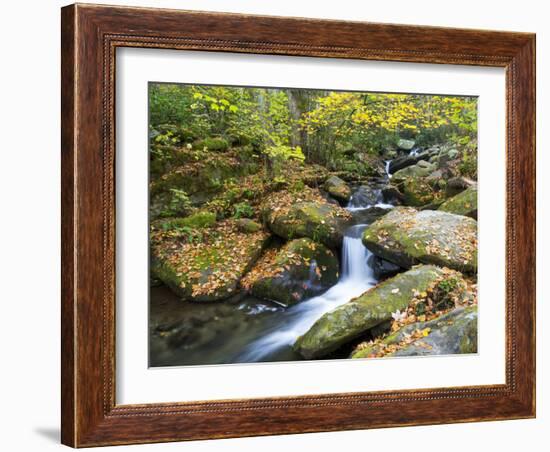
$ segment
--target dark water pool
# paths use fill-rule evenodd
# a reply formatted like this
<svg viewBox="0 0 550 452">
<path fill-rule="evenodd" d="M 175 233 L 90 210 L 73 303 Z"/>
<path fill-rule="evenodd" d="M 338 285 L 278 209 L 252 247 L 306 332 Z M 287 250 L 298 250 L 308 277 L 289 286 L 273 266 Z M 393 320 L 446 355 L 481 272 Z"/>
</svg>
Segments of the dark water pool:
<svg viewBox="0 0 550 452">
<path fill-rule="evenodd" d="M 162 366 L 219 364 L 235 363 L 244 361 L 239 356 L 246 347 L 261 337 L 291 321 L 293 313 L 273 303 L 251 297 L 246 297 L 240 300 L 211 303 L 191 303 L 183 301 L 176 296 L 165 286 L 151 287 L 149 330 L 149 365 L 153 367 Z M 303 359 L 288 346 L 264 357 L 257 361 L 291 361 Z"/>
</svg>

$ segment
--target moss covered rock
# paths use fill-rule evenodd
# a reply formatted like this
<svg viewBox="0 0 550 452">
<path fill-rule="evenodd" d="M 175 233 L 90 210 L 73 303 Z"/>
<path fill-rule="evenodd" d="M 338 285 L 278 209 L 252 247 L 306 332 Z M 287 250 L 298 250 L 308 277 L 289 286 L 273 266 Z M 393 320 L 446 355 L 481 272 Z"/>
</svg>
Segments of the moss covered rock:
<svg viewBox="0 0 550 452">
<path fill-rule="evenodd" d="M 402 150 L 408 151 L 412 150 L 415 145 L 415 141 L 414 140 L 404 139 L 399 139 L 397 143 L 397 147 Z"/>
<path fill-rule="evenodd" d="M 151 269 L 153 276 L 166 284 L 176 294 L 183 299 L 196 302 L 205 302 L 223 300 L 235 294 L 239 289 L 239 281 L 259 257 L 268 239 L 268 234 L 262 231 L 251 233 L 240 232 L 234 221 L 229 220 L 202 231 L 190 239 L 186 231 L 179 235 L 177 230 L 169 232 L 158 231 L 152 234 Z"/>
<path fill-rule="evenodd" d="M 348 211 L 338 206 L 321 201 L 304 201 L 288 206 L 278 206 L 264 212 L 264 217 L 270 230 L 281 238 L 288 239 L 306 237 L 323 244 L 332 249 L 336 249 L 341 245 L 344 231 L 351 222 L 352 218 Z"/>
<path fill-rule="evenodd" d="M 425 322 L 417 322 L 406 326 L 388 336 L 381 341 L 366 345 L 360 345 L 351 353 L 351 358 L 363 358 L 376 357 L 382 352 L 384 356 L 411 356 L 460 354 L 477 353 L 477 329 L 478 313 L 477 306 L 461 307 L 453 310 L 433 320 Z M 415 332 L 422 332 L 422 334 L 415 334 Z"/>
<path fill-rule="evenodd" d="M 436 166 L 432 164 L 425 161 L 421 161 L 416 164 L 411 166 L 406 167 L 395 172 L 392 176 L 392 183 L 398 183 L 410 178 L 419 178 L 426 177 L 436 169 Z"/>
<path fill-rule="evenodd" d="M 426 210 L 420 211 L 407 207 L 396 207 L 368 227 L 364 232 L 362 240 L 364 245 L 375 254 L 402 267 L 407 268 L 419 263 L 433 264 L 448 267 L 460 271 L 472 273 L 477 270 L 477 222 L 470 218 L 445 212 Z"/>
<path fill-rule="evenodd" d="M 294 304 L 323 292 L 336 283 L 338 279 L 339 263 L 334 253 L 323 245 L 306 238 L 291 240 L 280 249 L 275 248 L 267 251 L 243 280 L 242 284 L 256 297 L 278 302 L 287 306 Z"/>
<path fill-rule="evenodd" d="M 462 215 L 477 219 L 477 202 L 478 194 L 476 186 L 472 186 L 464 191 L 449 199 L 440 206 L 438 210 L 455 214 Z"/>
<path fill-rule="evenodd" d="M 351 194 L 351 190 L 347 183 L 343 180 L 336 176 L 333 176 L 325 181 L 323 188 L 333 197 L 341 201 L 346 202 L 350 200 Z"/>
<path fill-rule="evenodd" d="M 403 203 L 408 206 L 420 207 L 432 203 L 436 197 L 436 194 L 428 182 L 419 178 L 407 178 L 401 185 L 401 189 L 403 193 Z"/>
<path fill-rule="evenodd" d="M 244 218 L 236 220 L 236 224 L 239 231 L 246 233 L 254 233 L 259 231 L 263 228 L 260 224 L 253 220 L 247 218 Z"/>
<path fill-rule="evenodd" d="M 356 298 L 324 315 L 302 336 L 298 338 L 294 345 L 294 349 L 304 357 L 308 359 L 322 357 L 362 335 L 372 328 L 391 320 L 393 312 L 404 310 L 409 304 L 415 291 L 424 291 L 438 278 L 443 274 L 440 268 L 428 265 L 422 265 L 409 270 L 383 282 Z"/>
</svg>

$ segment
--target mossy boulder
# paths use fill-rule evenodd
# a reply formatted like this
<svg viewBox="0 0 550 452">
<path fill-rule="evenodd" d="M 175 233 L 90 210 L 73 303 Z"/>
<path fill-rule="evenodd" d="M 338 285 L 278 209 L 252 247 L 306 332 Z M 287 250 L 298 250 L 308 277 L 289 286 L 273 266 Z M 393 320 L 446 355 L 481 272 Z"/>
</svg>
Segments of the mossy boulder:
<svg viewBox="0 0 550 452">
<path fill-rule="evenodd" d="M 254 233 L 260 231 L 262 228 L 262 226 L 254 220 L 246 218 L 236 220 L 236 225 L 239 230 L 240 231 L 246 233 Z"/>
<path fill-rule="evenodd" d="M 339 262 L 334 253 L 326 247 L 307 238 L 291 240 L 281 248 L 269 250 L 262 257 L 242 281 L 243 286 L 249 289 L 250 293 L 256 297 L 273 301 L 289 306 L 316 295 L 336 284 L 339 272 Z"/>
<path fill-rule="evenodd" d="M 320 201 L 305 201 L 294 204 L 289 207 L 283 206 L 274 208 L 264 213 L 266 222 L 270 230 L 278 236 L 288 240 L 296 238 L 306 237 L 323 244 L 334 250 L 341 245 L 344 231 L 351 222 L 353 217 L 344 209 L 335 205 Z"/>
<path fill-rule="evenodd" d="M 428 265 L 421 265 L 413 268 L 381 283 L 358 297 L 325 314 L 303 335 L 298 338 L 293 347 L 299 353 L 307 359 L 323 357 L 367 332 L 371 329 L 392 319 L 392 313 L 406 309 L 415 291 L 424 291 L 444 273 L 439 267 Z"/>
<path fill-rule="evenodd" d="M 259 257 L 268 240 L 269 235 L 262 231 L 251 233 L 240 232 L 234 221 L 229 220 L 201 231 L 190 240 L 187 231 L 178 236 L 178 231 L 165 232 L 159 231 L 152 233 L 151 266 L 152 275 L 163 282 L 177 295 L 185 300 L 196 302 L 207 302 L 223 300 L 237 293 L 239 289 L 239 281 Z"/>
<path fill-rule="evenodd" d="M 477 306 L 461 307 L 453 310 L 435 319 L 425 322 L 416 322 L 406 326 L 385 338 L 380 342 L 358 347 L 352 352 L 351 358 L 363 358 L 376 357 L 381 350 L 392 350 L 382 356 L 415 356 L 461 354 L 477 353 L 477 331 L 478 313 Z M 415 331 L 420 331 L 425 333 L 415 339 Z"/>
<path fill-rule="evenodd" d="M 436 166 L 423 160 L 416 164 L 406 167 L 395 172 L 392 176 L 392 183 L 399 183 L 407 179 L 414 178 L 419 178 L 426 177 L 436 169 Z"/>
<path fill-rule="evenodd" d="M 349 201 L 351 194 L 351 190 L 347 183 L 343 180 L 336 176 L 332 176 L 325 181 L 323 188 L 333 197 L 338 200 L 345 202 Z"/>
<path fill-rule="evenodd" d="M 402 150 L 407 151 L 408 151 L 412 150 L 415 145 L 415 141 L 414 140 L 404 139 L 399 139 L 397 143 L 397 147 Z"/>
<path fill-rule="evenodd" d="M 373 253 L 404 268 L 408 268 L 418 263 L 433 264 L 448 267 L 462 272 L 475 273 L 477 269 L 477 222 L 470 218 L 445 212 L 428 210 L 418 211 L 409 207 L 396 207 L 372 224 L 364 231 L 362 239 L 365 246 Z"/>
<path fill-rule="evenodd" d="M 436 193 L 430 185 L 429 183 L 422 179 L 418 178 L 407 178 L 401 185 L 401 189 L 403 193 L 403 204 L 409 206 L 420 207 L 432 203 L 436 197 Z"/>
<path fill-rule="evenodd" d="M 442 211 L 466 216 L 477 219 L 477 202 L 478 194 L 476 186 L 473 186 L 460 193 L 444 202 L 439 208 L 438 210 Z"/>
</svg>

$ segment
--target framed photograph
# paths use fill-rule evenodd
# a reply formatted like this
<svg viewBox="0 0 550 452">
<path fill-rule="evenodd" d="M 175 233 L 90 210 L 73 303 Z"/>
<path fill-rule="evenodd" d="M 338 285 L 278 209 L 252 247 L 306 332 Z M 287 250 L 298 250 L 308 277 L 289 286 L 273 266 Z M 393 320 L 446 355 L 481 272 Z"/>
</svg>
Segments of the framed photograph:
<svg viewBox="0 0 550 452">
<path fill-rule="evenodd" d="M 62 9 L 62 443 L 78 447 L 523 418 L 535 417 L 535 38 L 534 34 L 75 4 Z"/>
</svg>

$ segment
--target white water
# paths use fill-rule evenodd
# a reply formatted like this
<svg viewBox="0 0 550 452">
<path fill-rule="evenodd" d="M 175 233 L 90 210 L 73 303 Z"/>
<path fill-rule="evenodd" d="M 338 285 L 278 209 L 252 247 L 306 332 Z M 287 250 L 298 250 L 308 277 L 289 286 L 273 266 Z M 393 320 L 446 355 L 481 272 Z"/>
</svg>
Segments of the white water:
<svg viewBox="0 0 550 452">
<path fill-rule="evenodd" d="M 361 186 L 350 198 L 348 205 L 346 208 L 348 211 L 353 212 L 369 209 L 374 207 L 386 209 L 390 209 L 394 207 L 394 205 L 382 202 L 384 201 L 381 188 L 373 191 L 376 195 L 376 199 L 373 201 L 371 196 L 371 201 L 369 204 L 369 197 L 361 194 Z"/>
<path fill-rule="evenodd" d="M 390 169 L 390 165 L 392 160 L 388 160 L 386 161 L 385 162 L 385 171 L 388 178 L 389 179 L 391 179 Z"/>
<path fill-rule="evenodd" d="M 421 148 L 415 147 L 409 152 L 409 156 L 412 156 L 416 157 L 417 156 L 420 149 Z"/>
<path fill-rule="evenodd" d="M 300 303 L 288 309 L 289 319 L 287 323 L 250 344 L 237 359 L 242 362 L 253 362 L 258 361 L 284 347 L 291 346 L 298 337 L 308 331 L 313 324 L 324 314 L 360 295 L 377 283 L 372 270 L 366 262 L 371 254 L 362 243 L 361 236 L 367 225 L 355 225 L 347 229 L 343 240 L 342 253 L 342 271 L 338 283 L 322 294 Z"/>
</svg>

